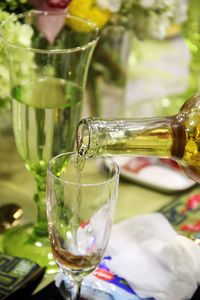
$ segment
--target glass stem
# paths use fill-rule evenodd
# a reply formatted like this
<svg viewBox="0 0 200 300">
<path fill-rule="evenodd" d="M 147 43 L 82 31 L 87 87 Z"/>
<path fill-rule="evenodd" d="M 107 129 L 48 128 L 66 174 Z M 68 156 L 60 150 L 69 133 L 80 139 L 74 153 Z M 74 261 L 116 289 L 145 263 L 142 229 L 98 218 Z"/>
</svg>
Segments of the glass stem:
<svg viewBox="0 0 200 300">
<path fill-rule="evenodd" d="M 81 298 L 81 282 L 83 282 L 79 280 L 79 281 L 72 279 L 72 278 L 70 279 L 67 277 L 69 281 L 68 282 L 65 277 L 65 283 L 60 289 L 61 293 L 63 296 L 65 300 L 80 300 Z"/>
<path fill-rule="evenodd" d="M 73 282 L 73 285 L 71 291 L 71 299 L 69 300 L 80 300 L 81 298 L 80 299 L 81 291 L 81 282 Z"/>
<path fill-rule="evenodd" d="M 37 192 L 34 196 L 34 200 L 36 204 L 37 208 L 37 220 L 35 224 L 34 225 L 34 232 L 36 236 L 48 236 L 47 216 L 46 213 L 46 178 L 41 177 L 37 177 L 39 178 L 36 178 L 37 188 Z"/>
</svg>

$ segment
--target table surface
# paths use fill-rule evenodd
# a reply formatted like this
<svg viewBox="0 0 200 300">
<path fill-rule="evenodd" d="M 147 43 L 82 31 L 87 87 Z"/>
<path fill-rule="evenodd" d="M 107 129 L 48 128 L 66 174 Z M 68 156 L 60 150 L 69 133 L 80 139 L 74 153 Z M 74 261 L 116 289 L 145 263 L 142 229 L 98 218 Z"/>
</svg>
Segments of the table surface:
<svg viewBox="0 0 200 300">
<path fill-rule="evenodd" d="M 4 117 L 0 112 L 0 205 L 7 203 L 17 203 L 23 208 L 24 212 L 21 221 L 23 223 L 35 221 L 37 212 L 33 199 L 33 195 L 36 190 L 35 182 L 32 174 L 26 170 L 25 166 L 18 153 L 15 144 L 11 128 L 11 121 L 6 124 L 8 118 L 4 121 Z M 176 194 L 166 194 L 126 181 L 120 178 L 118 201 L 116 211 L 115 222 L 118 222 L 133 216 L 142 214 L 155 212 L 168 203 L 178 195 Z M 55 275 L 45 275 L 43 280 L 36 290 L 37 291 L 52 281 Z M 127 96 L 128 105 L 130 112 L 130 96 L 132 100 L 132 93 L 128 93 Z M 172 51 L 174 56 L 174 45 L 172 49 L 171 42 L 168 51 L 168 57 Z M 177 56 L 180 52 L 175 51 L 175 57 L 177 62 Z M 177 42 L 180 43 L 180 41 L 174 41 L 177 50 Z M 153 59 L 155 59 L 155 51 L 150 52 L 154 54 Z M 0 251 L 2 245 L 0 235 Z M 153 98 L 155 94 L 151 94 L 151 98 Z M 167 60 L 172 61 L 170 56 Z M 165 87 L 168 91 L 170 86 Z M 148 94 L 149 96 L 149 89 L 147 89 Z M 151 47 L 155 47 L 155 45 L 151 45 Z M 141 74 L 146 74 L 146 71 Z M 134 82 L 137 82 L 134 77 Z M 156 55 L 156 62 L 158 58 Z M 159 92 L 155 90 L 156 94 Z M 148 58 L 148 64 L 149 62 L 149 56 Z M 135 100 L 141 100 L 140 98 Z M 166 90 L 163 91 L 165 94 Z"/>
</svg>

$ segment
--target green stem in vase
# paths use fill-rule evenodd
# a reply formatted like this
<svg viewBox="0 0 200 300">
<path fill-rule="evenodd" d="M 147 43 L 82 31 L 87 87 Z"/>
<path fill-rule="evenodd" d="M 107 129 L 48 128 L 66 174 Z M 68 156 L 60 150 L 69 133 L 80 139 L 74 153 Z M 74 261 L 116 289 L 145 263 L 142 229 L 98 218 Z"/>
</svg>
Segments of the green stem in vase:
<svg viewBox="0 0 200 300">
<path fill-rule="evenodd" d="M 112 47 L 109 49 L 104 48 L 104 47 L 100 45 L 96 47 L 101 54 L 102 58 L 101 58 L 105 65 L 109 67 L 107 68 L 111 68 L 112 72 L 113 72 L 111 78 L 116 77 L 120 79 L 120 82 L 123 78 L 124 80 L 126 76 L 125 68 L 124 70 L 123 66 L 119 64 L 121 63 L 115 61 L 115 57 L 113 59 Z M 113 55 L 115 56 L 117 55 Z"/>
</svg>

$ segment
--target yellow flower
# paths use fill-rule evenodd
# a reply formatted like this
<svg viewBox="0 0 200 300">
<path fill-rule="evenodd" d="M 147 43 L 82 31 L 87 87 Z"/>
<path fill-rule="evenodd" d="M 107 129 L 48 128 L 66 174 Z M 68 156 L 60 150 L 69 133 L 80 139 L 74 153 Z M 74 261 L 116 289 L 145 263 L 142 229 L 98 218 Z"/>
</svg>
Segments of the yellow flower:
<svg viewBox="0 0 200 300">
<path fill-rule="evenodd" d="M 101 10 L 97 5 L 95 1 L 96 0 L 72 0 L 69 5 L 68 8 L 69 13 L 72 15 L 81 17 L 90 21 L 97 25 L 97 27 L 102 28 L 107 22 L 111 16 L 111 12 L 108 10 Z M 75 21 L 73 25 L 71 20 L 70 25 L 72 25 L 75 30 L 82 31 L 89 31 L 89 26 L 85 25 L 86 24 L 81 23 L 76 26 L 75 25 Z"/>
<path fill-rule="evenodd" d="M 167 37 L 172 37 L 178 35 L 180 32 L 180 25 L 178 24 L 174 24 L 168 28 L 166 33 Z"/>
</svg>

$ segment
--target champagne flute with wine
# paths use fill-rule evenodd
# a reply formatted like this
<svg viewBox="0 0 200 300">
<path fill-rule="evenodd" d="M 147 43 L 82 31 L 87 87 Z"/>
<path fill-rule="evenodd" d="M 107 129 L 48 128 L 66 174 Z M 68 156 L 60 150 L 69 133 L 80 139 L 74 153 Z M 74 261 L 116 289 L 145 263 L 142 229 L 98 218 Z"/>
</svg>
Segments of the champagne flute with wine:
<svg viewBox="0 0 200 300">
<path fill-rule="evenodd" d="M 96 268 L 100 262 L 102 258 L 109 239 L 117 198 L 118 191 L 119 171 L 117 164 L 108 158 L 101 158 L 85 159 L 78 155 L 73 153 L 65 153 L 57 156 L 51 160 L 48 166 L 47 177 L 47 211 L 49 232 L 53 254 L 58 265 L 68 278 L 69 286 L 69 299 L 79 299 L 80 295 L 80 289 L 82 280 Z"/>
<path fill-rule="evenodd" d="M 91 56 L 98 39 L 98 28 L 92 23 L 81 18 L 70 15 L 60 11 L 31 11 L 23 14 L 10 16 L 1 26 L 1 38 L 6 54 L 9 69 L 12 103 L 12 115 L 14 135 L 19 154 L 23 160 L 27 169 L 34 175 L 37 185 L 37 192 L 34 197 L 38 213 L 37 221 L 33 224 L 26 224 L 15 228 L 5 233 L 3 241 L 4 251 L 10 254 L 26 257 L 35 261 L 42 265 L 48 266 L 48 270 L 52 272 L 55 266 L 50 247 L 48 236 L 48 230 L 46 214 L 46 171 L 49 160 L 60 153 L 73 150 L 76 130 L 81 114 L 81 110 L 88 68 Z M 16 44 L 14 37 L 9 32 L 10 26 L 22 26 L 25 33 L 21 38 L 24 44 Z M 21 56 L 21 61 L 15 60 Z"/>
</svg>

